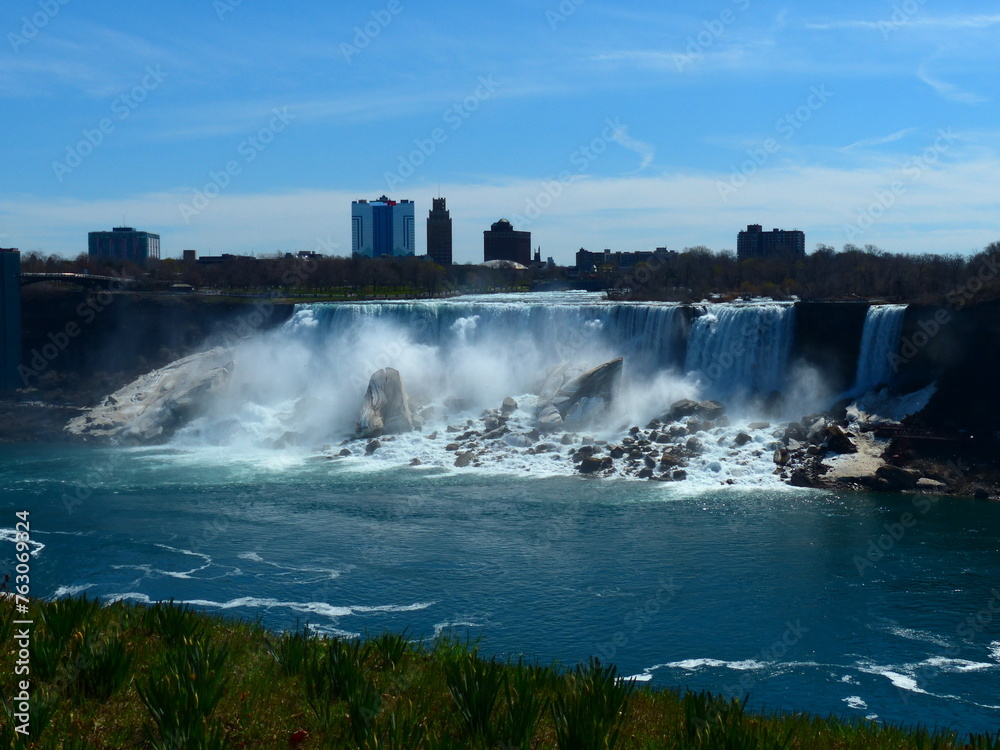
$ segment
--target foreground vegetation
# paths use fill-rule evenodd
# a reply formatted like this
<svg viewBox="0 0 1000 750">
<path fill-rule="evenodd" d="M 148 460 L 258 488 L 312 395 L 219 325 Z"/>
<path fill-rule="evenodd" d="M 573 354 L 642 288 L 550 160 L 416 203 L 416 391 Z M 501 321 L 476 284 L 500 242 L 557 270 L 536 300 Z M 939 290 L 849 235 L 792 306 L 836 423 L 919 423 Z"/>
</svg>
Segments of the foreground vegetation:
<svg viewBox="0 0 1000 750">
<path fill-rule="evenodd" d="M 303 631 L 272 635 L 260 625 L 209 617 L 169 603 L 147 606 L 116 603 L 105 607 L 85 598 L 33 603 L 31 737 L 26 743 L 15 731 L 13 603 L 0 601 L 0 632 L 3 706 L 0 712 L 0 747 L 75 748 L 396 748 L 410 750 L 445 748 L 665 748 L 770 750 L 780 748 L 941 748 L 1000 749 L 1000 737 L 937 734 L 799 715 L 756 715 L 745 712 L 744 703 L 708 694 L 649 689 L 620 681 L 614 668 L 593 660 L 572 670 L 484 658 L 474 645 L 444 638 L 422 646 L 403 635 L 386 634 L 361 640 L 318 638 Z"/>
</svg>

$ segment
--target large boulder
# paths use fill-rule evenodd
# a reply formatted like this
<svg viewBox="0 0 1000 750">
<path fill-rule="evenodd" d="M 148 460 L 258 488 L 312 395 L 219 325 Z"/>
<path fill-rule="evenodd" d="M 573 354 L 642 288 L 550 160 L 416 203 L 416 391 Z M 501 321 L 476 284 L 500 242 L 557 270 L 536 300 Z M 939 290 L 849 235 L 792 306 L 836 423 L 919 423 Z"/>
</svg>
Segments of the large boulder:
<svg viewBox="0 0 1000 750">
<path fill-rule="evenodd" d="M 832 423 L 827 425 L 827 446 L 829 450 L 839 454 L 853 454 L 858 452 L 857 446 L 848 434 L 838 424 Z"/>
<path fill-rule="evenodd" d="M 699 412 L 700 405 L 699 402 L 689 399 L 681 399 L 671 405 L 670 409 L 664 417 L 664 421 L 678 421 L 684 418 L 692 416 Z"/>
<path fill-rule="evenodd" d="M 919 472 L 909 469 L 893 466 L 882 466 L 876 472 L 877 477 L 886 481 L 890 489 L 900 491 L 910 490 L 916 487 L 921 477 Z"/>
<path fill-rule="evenodd" d="M 377 370 L 371 377 L 356 427 L 359 437 L 370 438 L 391 434 L 398 434 L 411 431 L 417 427 L 417 421 L 412 413 L 408 397 L 402 383 L 399 372 L 391 367 Z"/>
<path fill-rule="evenodd" d="M 582 374 L 564 383 L 549 400 L 540 405 L 538 416 L 539 428 L 548 430 L 555 429 L 569 422 L 578 424 L 604 411 L 616 396 L 623 367 L 623 358 L 617 358 Z"/>
<path fill-rule="evenodd" d="M 218 347 L 174 362 L 144 375 L 104 399 L 102 403 L 70 421 L 65 428 L 70 434 L 108 439 L 127 444 L 147 444 L 165 441 L 202 411 L 203 407 L 227 387 L 235 365 L 228 350 Z"/>
</svg>

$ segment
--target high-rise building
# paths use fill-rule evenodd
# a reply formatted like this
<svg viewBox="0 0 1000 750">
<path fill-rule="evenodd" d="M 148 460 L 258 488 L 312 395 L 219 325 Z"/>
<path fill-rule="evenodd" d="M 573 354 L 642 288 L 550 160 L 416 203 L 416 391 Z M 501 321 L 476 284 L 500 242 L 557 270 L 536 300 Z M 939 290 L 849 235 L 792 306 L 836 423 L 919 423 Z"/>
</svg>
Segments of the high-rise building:
<svg viewBox="0 0 1000 750">
<path fill-rule="evenodd" d="M 102 231 L 90 232 L 88 236 L 88 253 L 90 258 L 96 258 L 123 260 L 131 260 L 137 262 L 142 262 L 151 259 L 160 259 L 160 235 L 138 230 L 131 227 L 117 227 L 110 231 Z"/>
<path fill-rule="evenodd" d="M 12 390 L 25 385 L 20 379 L 18 369 L 21 362 L 21 313 L 20 290 L 20 255 L 18 249 L 0 249 L 0 391 Z"/>
<path fill-rule="evenodd" d="M 370 257 L 397 256 L 413 256 L 415 252 L 415 220 L 414 205 L 411 200 L 393 201 L 384 195 L 375 201 L 360 200 L 352 202 L 352 251 L 354 255 Z"/>
<path fill-rule="evenodd" d="M 491 225 L 491 229 L 484 231 L 484 261 L 503 260 L 516 262 L 526 267 L 531 264 L 531 247 L 530 232 L 524 231 L 515 231 L 507 219 L 503 218 Z"/>
<path fill-rule="evenodd" d="M 452 265 L 452 224 L 449 212 L 446 208 L 446 198 L 433 198 L 432 207 L 427 219 L 427 255 L 435 262 L 442 265 Z"/>
<path fill-rule="evenodd" d="M 780 258 L 794 260 L 805 258 L 805 237 L 804 232 L 797 230 L 781 230 L 776 228 L 769 232 L 762 231 L 762 225 L 748 225 L 747 229 L 738 233 L 737 250 L 737 256 L 740 261 L 750 258 Z"/>
</svg>

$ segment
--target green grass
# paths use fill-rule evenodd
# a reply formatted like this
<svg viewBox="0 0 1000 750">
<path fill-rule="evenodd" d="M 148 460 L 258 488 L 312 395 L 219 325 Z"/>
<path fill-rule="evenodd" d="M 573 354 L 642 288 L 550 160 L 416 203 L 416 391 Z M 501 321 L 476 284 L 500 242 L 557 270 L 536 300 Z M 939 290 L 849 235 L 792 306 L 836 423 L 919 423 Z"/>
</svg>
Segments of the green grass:
<svg viewBox="0 0 1000 750">
<path fill-rule="evenodd" d="M 356 640 L 318 638 L 305 629 L 285 634 L 271 634 L 258 624 L 209 617 L 169 603 L 149 606 L 118 603 L 99 608 L 91 601 L 63 600 L 55 603 L 33 602 L 33 658 L 45 662 L 43 675 L 33 661 L 31 709 L 33 736 L 24 743 L 14 731 L 15 649 L 9 628 L 0 632 L 0 749 L 78 750 L 84 748 L 174 750 L 225 748 L 365 748 L 369 750 L 447 750 L 458 748 L 648 750 L 791 750 L 809 748 L 842 750 L 1000 750 L 1000 737 L 916 730 L 800 714 L 757 714 L 746 711 L 746 702 L 709 694 L 649 689 L 620 681 L 614 667 L 594 661 L 571 669 L 481 658 L 477 645 L 444 637 L 425 644 L 387 633 Z M 1 601 L 0 618 L 14 620 L 11 602 Z"/>
</svg>

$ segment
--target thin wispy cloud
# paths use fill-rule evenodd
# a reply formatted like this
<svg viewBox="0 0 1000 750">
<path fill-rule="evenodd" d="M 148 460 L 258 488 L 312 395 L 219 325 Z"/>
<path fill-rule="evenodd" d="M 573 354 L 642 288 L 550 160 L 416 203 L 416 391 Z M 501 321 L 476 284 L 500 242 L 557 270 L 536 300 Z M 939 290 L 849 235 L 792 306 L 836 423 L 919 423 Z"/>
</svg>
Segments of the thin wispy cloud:
<svg viewBox="0 0 1000 750">
<path fill-rule="evenodd" d="M 922 64 L 917 70 L 917 74 L 921 81 L 934 89 L 939 95 L 948 100 L 964 104 L 980 104 L 989 101 L 989 98 L 974 92 L 964 90 L 953 84 L 945 82 L 931 76 L 927 71 L 926 66 Z"/>
<path fill-rule="evenodd" d="M 943 17 L 932 17 L 918 13 L 898 19 L 888 17 L 878 20 L 839 20 L 823 22 L 807 22 L 804 27 L 811 30 L 824 30 L 859 29 L 884 31 L 888 28 L 915 27 L 946 30 L 967 29 L 984 29 L 1000 24 L 1000 15 L 978 15 Z"/>
<path fill-rule="evenodd" d="M 910 127 L 885 136 L 875 137 L 860 140 L 839 149 L 845 152 L 860 149 L 870 148 L 898 141 L 915 132 L 918 128 Z"/>
<path fill-rule="evenodd" d="M 634 138 L 629 135 L 627 126 L 623 126 L 616 131 L 612 139 L 624 148 L 637 154 L 641 157 L 641 161 L 640 165 L 634 173 L 641 172 L 651 165 L 655 157 L 656 149 L 652 145 Z"/>
</svg>

